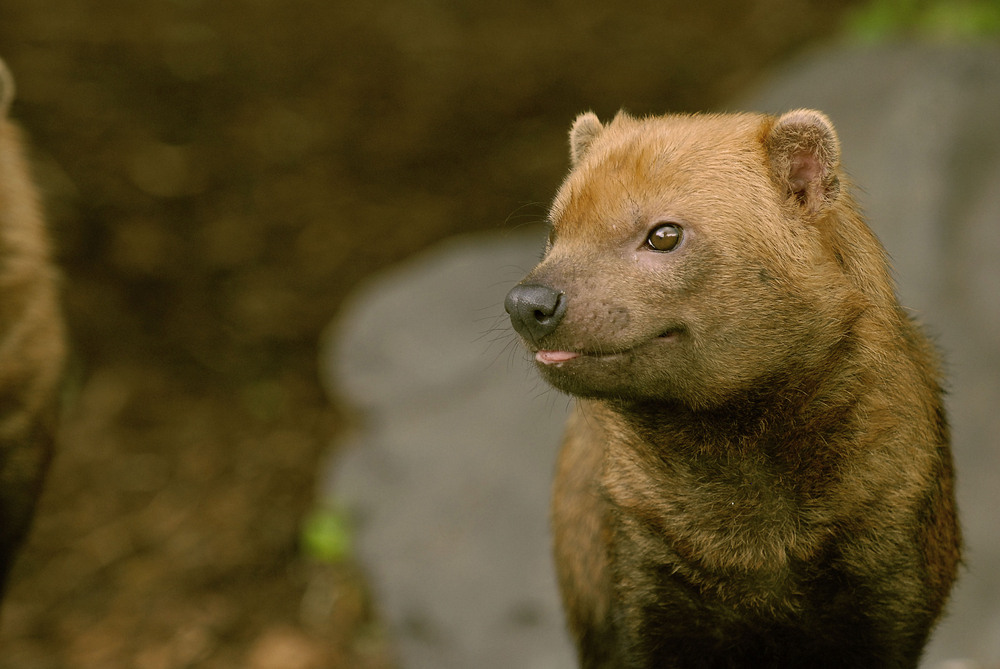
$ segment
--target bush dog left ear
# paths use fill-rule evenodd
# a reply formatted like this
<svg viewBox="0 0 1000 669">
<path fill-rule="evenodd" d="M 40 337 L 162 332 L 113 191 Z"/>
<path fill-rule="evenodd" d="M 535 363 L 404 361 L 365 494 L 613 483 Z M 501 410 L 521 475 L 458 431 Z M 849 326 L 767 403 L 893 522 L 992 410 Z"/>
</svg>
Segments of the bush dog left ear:
<svg viewBox="0 0 1000 669">
<path fill-rule="evenodd" d="M 786 197 L 793 197 L 809 212 L 816 213 L 835 198 L 840 190 L 836 172 L 840 159 L 840 143 L 834 127 L 827 116 L 815 110 L 801 109 L 788 112 L 777 119 L 765 137 L 764 143 L 770 162 L 771 174 L 776 184 Z"/>
</svg>

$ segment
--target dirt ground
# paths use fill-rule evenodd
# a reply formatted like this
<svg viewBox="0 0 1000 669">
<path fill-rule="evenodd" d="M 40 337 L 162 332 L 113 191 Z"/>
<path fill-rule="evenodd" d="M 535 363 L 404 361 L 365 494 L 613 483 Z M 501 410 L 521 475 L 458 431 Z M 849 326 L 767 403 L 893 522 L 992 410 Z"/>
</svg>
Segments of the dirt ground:
<svg viewBox="0 0 1000 669">
<path fill-rule="evenodd" d="M 301 521 L 315 501 L 315 478 L 343 414 L 325 396 L 316 372 L 317 339 L 352 286 L 361 278 L 452 233 L 538 221 L 566 166 L 565 133 L 575 113 L 590 107 L 605 117 L 624 106 L 637 113 L 705 109 L 732 99 L 770 66 L 835 33 L 844 4 L 763 0 L 743 6 L 722 2 L 554 3 L 390 0 L 381 3 L 169 0 L 5 0 L 0 18 L 0 48 L 20 86 L 14 114 L 28 131 L 65 279 L 64 298 L 74 344 L 60 444 L 31 537 L 13 573 L 0 625 L 0 669 L 233 667 L 297 669 L 392 666 L 391 640 L 379 628 L 377 606 L 366 594 L 362 565 L 312 562 L 300 548 Z"/>
</svg>

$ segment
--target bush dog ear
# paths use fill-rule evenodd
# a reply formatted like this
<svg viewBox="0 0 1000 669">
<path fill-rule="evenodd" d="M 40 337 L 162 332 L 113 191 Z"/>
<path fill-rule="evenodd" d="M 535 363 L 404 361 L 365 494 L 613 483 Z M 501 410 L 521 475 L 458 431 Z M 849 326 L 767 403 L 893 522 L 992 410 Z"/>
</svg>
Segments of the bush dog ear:
<svg viewBox="0 0 1000 669">
<path fill-rule="evenodd" d="M 574 122 L 570 131 L 570 148 L 571 166 L 576 167 L 584 156 L 592 143 L 603 131 L 603 127 L 597 116 L 592 112 L 586 112 L 579 115 Z"/>
<path fill-rule="evenodd" d="M 801 109 L 788 112 L 776 120 L 763 141 L 769 158 L 772 176 L 779 188 L 786 197 L 794 197 L 803 208 L 814 214 L 836 197 L 839 191 L 839 183 L 836 173 L 840 157 L 839 139 L 830 120 L 823 113 L 813 110 Z"/>
</svg>

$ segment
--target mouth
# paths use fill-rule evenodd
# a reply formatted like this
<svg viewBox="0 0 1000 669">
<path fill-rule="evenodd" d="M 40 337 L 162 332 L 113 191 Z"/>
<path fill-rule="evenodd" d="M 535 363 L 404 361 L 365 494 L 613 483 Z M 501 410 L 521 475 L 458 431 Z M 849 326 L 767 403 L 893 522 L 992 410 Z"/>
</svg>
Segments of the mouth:
<svg viewBox="0 0 1000 669">
<path fill-rule="evenodd" d="M 680 336 L 681 329 L 670 329 L 653 338 L 637 345 L 604 353 L 581 351 L 555 350 L 542 349 L 537 351 L 534 356 L 535 361 L 543 365 L 560 366 L 565 363 L 578 358 L 603 360 L 620 357 L 642 347 L 659 342 L 673 342 Z"/>
<path fill-rule="evenodd" d="M 535 353 L 535 360 L 541 364 L 552 365 L 557 365 L 587 354 L 569 351 L 545 350 L 540 350 Z"/>
</svg>

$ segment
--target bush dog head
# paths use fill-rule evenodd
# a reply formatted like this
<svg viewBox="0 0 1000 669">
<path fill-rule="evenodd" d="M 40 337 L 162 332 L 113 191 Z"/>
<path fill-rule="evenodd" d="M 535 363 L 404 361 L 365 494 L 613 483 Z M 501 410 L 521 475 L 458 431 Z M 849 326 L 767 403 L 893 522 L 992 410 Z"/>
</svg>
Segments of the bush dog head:
<svg viewBox="0 0 1000 669">
<path fill-rule="evenodd" d="M 869 299 L 887 299 L 886 294 L 863 295 L 858 282 L 870 283 L 846 269 L 837 244 L 859 244 L 869 240 L 840 239 L 844 231 L 831 230 L 839 209 L 852 206 L 840 199 L 838 138 L 829 120 L 819 112 L 799 109 L 777 118 L 754 115 L 674 116 L 638 120 L 621 113 L 605 127 L 591 112 L 578 116 L 570 135 L 573 170 L 559 191 L 550 213 L 551 230 L 544 260 L 509 294 L 506 303 L 513 325 L 531 349 L 544 377 L 554 386 L 577 396 L 678 401 L 694 407 L 713 406 L 769 377 L 820 364 Z M 847 234 L 869 237 L 867 230 L 851 230 Z"/>
</svg>

